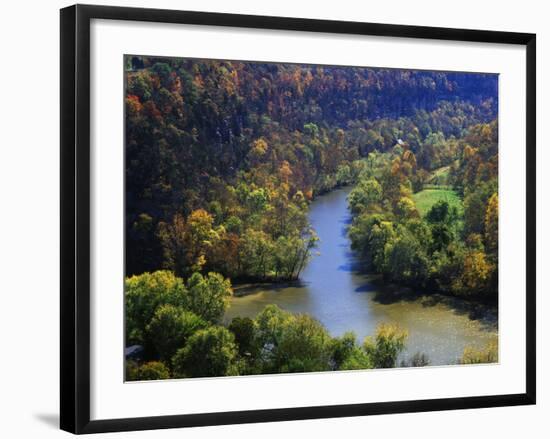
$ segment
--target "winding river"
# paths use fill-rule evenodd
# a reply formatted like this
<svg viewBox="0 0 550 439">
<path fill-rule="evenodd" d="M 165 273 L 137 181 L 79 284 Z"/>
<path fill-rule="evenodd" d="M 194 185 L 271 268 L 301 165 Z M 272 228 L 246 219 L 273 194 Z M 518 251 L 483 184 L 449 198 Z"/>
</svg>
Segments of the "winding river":
<svg viewBox="0 0 550 439">
<path fill-rule="evenodd" d="M 309 218 L 320 239 L 318 253 L 308 264 L 304 270 L 299 283 L 282 285 L 244 286 L 235 288 L 237 295 L 231 299 L 231 305 L 225 316 L 226 322 L 236 316 L 255 317 L 267 304 L 275 304 L 292 313 L 308 313 L 323 323 L 333 336 L 339 336 L 348 331 L 354 331 L 360 341 L 367 335 L 374 334 L 377 324 L 384 322 L 395 322 L 409 330 L 406 351 L 402 354 L 401 359 L 409 358 L 417 352 L 426 353 L 432 365 L 444 365 L 457 363 L 466 345 L 482 346 L 497 334 L 497 320 L 495 311 L 463 301 L 439 296 L 414 294 L 401 288 L 382 286 L 370 275 L 360 272 L 358 262 L 350 247 L 347 231 L 351 218 L 346 199 L 349 189 L 345 188 L 336 190 L 318 198 L 311 204 Z"/>
</svg>

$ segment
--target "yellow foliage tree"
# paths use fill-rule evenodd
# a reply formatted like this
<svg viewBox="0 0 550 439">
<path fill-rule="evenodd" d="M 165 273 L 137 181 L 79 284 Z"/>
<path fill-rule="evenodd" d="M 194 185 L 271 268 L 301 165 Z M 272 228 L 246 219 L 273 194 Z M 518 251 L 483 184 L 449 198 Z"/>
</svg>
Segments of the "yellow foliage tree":
<svg viewBox="0 0 550 439">
<path fill-rule="evenodd" d="M 266 141 L 262 138 L 256 140 L 252 143 L 252 147 L 249 153 L 250 158 L 254 165 L 255 164 L 260 163 L 264 158 L 265 154 L 266 154 L 268 149 L 268 145 Z"/>
<path fill-rule="evenodd" d="M 479 292 L 485 288 L 489 279 L 491 267 L 487 260 L 484 252 L 480 251 L 471 251 L 464 257 L 464 268 L 462 278 L 462 283 L 465 289 L 465 294 L 474 294 Z"/>
<path fill-rule="evenodd" d="M 493 363 L 498 362 L 498 340 L 495 338 L 488 342 L 486 346 L 480 349 L 470 346 L 465 347 L 462 358 L 460 362 L 463 364 L 474 364 Z"/>
<path fill-rule="evenodd" d="M 499 194 L 495 193 L 489 198 L 488 202 L 485 217 L 485 238 L 487 249 L 488 251 L 496 253 L 498 248 L 498 222 L 499 214 L 498 195 Z"/>
<path fill-rule="evenodd" d="M 194 271 L 200 271 L 207 262 L 206 256 L 211 248 L 219 243 L 225 236 L 225 229 L 221 226 L 215 229 L 213 226 L 214 219 L 212 215 L 203 209 L 197 209 L 190 214 L 186 221 L 182 215 L 176 214 L 170 224 L 162 223 L 159 227 L 159 236 L 163 245 L 165 262 L 166 268 L 173 270 L 179 275 L 182 276 Z"/>
</svg>

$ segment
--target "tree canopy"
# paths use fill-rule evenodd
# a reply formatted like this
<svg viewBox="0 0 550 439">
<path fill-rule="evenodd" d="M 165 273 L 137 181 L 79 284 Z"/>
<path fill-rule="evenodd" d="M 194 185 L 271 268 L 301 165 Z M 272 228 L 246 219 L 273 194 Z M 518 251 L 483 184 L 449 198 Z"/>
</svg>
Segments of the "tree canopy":
<svg viewBox="0 0 550 439">
<path fill-rule="evenodd" d="M 371 68 L 127 56 L 126 65 L 126 275 L 168 269 L 185 278 L 198 270 L 204 274 L 213 271 L 234 279 L 272 280 L 297 278 L 316 241 L 307 221 L 307 205 L 314 197 L 337 186 L 356 183 L 367 167 L 378 171 L 360 184 L 361 190 L 354 191 L 352 209 L 381 210 L 384 193 L 404 217 L 415 216 L 407 185 L 418 191 L 431 170 L 453 163 L 458 154 L 470 163 L 455 170 L 458 189 L 465 193 L 466 225 L 479 234 L 486 212 L 478 209 L 492 194 L 488 188 L 481 196 L 467 188 L 492 170 L 485 163 L 493 157 L 496 128 L 488 125 L 497 115 L 498 90 L 496 75 Z M 378 166 L 392 154 L 391 166 Z"/>
<path fill-rule="evenodd" d="M 403 364 L 426 365 L 430 361 L 422 352 L 409 359 L 403 358 L 408 332 L 394 324 L 381 324 L 371 337 L 359 342 L 351 332 L 333 338 L 321 323 L 310 315 L 289 313 L 271 304 L 253 318 L 224 319 L 234 283 L 296 281 L 314 254 L 319 239 L 308 219 L 309 204 L 318 196 L 341 186 L 352 186 L 348 200 L 353 220 L 348 232 L 354 249 L 361 257 L 362 267 L 379 274 L 385 281 L 429 291 L 495 302 L 498 290 L 498 80 L 496 75 L 375 68 L 129 56 L 125 57 L 125 283 L 126 345 L 143 345 L 143 361 L 127 361 L 126 378 L 132 380 L 396 367 L 400 358 Z M 461 361 L 468 364 L 495 358 L 495 347 L 484 350 L 468 349 Z"/>
</svg>

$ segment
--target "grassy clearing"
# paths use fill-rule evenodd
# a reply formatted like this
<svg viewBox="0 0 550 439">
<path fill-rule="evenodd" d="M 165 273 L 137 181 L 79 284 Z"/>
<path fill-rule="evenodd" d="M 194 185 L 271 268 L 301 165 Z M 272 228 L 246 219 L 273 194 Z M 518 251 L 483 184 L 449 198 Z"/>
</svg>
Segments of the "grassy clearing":
<svg viewBox="0 0 550 439">
<path fill-rule="evenodd" d="M 456 206 L 462 215 L 463 207 L 462 201 L 458 195 L 453 190 L 445 189 L 425 189 L 413 195 L 416 206 L 421 215 L 424 217 L 433 205 L 440 200 L 447 201 L 452 206 Z"/>
</svg>

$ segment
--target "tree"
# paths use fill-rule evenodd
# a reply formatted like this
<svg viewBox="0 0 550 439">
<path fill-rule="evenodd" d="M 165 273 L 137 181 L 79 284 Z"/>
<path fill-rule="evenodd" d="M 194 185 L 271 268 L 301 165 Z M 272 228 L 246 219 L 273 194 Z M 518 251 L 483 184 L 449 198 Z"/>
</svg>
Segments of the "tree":
<svg viewBox="0 0 550 439">
<path fill-rule="evenodd" d="M 401 226 L 394 241 L 385 246 L 384 251 L 385 257 L 384 272 L 389 274 L 390 278 L 398 282 L 402 282 L 416 286 L 422 286 L 427 278 L 428 268 L 428 261 L 425 249 L 421 242 L 408 231 Z"/>
<path fill-rule="evenodd" d="M 407 179 L 400 173 L 399 159 L 396 159 L 392 164 L 390 169 L 385 168 L 379 179 L 382 189 L 383 196 L 393 205 L 395 205 L 403 195 L 402 190 L 403 183 L 407 183 Z"/>
<path fill-rule="evenodd" d="M 462 278 L 462 282 L 464 289 L 464 295 L 475 295 L 480 293 L 486 291 L 490 277 L 492 269 L 486 258 L 485 252 L 480 251 L 469 251 L 464 258 L 464 268 Z"/>
<path fill-rule="evenodd" d="M 453 238 L 453 234 L 451 228 L 447 224 L 443 223 L 436 223 L 431 225 L 431 241 L 430 252 L 443 251 L 447 249 L 448 245 L 452 242 Z"/>
<path fill-rule="evenodd" d="M 428 249 L 432 238 L 432 231 L 429 225 L 420 217 L 416 218 L 409 219 L 402 223 L 405 228 L 416 238 L 418 242 L 422 244 L 423 248 Z"/>
<path fill-rule="evenodd" d="M 375 337 L 367 337 L 364 342 L 363 348 L 370 357 L 373 363 L 375 368 L 391 368 L 396 366 L 398 355 L 403 351 L 408 334 L 406 330 L 401 329 L 398 325 L 392 324 L 380 324 L 377 328 Z"/>
<path fill-rule="evenodd" d="M 216 323 L 222 318 L 225 311 L 229 304 L 229 298 L 233 295 L 230 281 L 219 274 L 211 272 L 204 276 L 199 273 L 193 273 L 186 283 L 187 291 L 185 298 L 185 304 L 186 308 L 208 322 Z"/>
<path fill-rule="evenodd" d="M 126 375 L 126 380 L 129 381 L 162 380 L 171 378 L 169 370 L 164 363 L 157 361 L 151 361 L 139 366 L 131 362 L 127 362 Z"/>
<path fill-rule="evenodd" d="M 443 292 L 457 295 L 461 295 L 463 290 L 462 280 L 462 276 L 464 268 L 464 259 L 466 251 L 464 247 L 461 243 L 453 242 L 443 251 L 436 251 L 432 254 L 430 270 L 434 281 L 439 290 Z"/>
<path fill-rule="evenodd" d="M 286 280 L 294 280 L 298 278 L 301 272 L 310 258 L 312 250 L 317 246 L 318 238 L 313 229 L 311 229 L 308 234 L 302 237 L 296 236 L 280 236 L 275 243 L 274 252 L 274 256 L 275 270 L 277 275 Z"/>
<path fill-rule="evenodd" d="M 366 210 L 371 211 L 382 201 L 382 187 L 375 178 L 370 178 L 366 180 L 361 180 L 357 186 L 350 192 L 348 199 L 351 210 L 356 213 Z"/>
<path fill-rule="evenodd" d="M 485 217 L 485 239 L 487 250 L 492 253 L 496 256 L 498 255 L 498 217 L 499 219 L 498 210 L 499 209 L 498 202 L 498 195 L 499 194 L 495 193 L 489 198 L 488 202 Z"/>
<path fill-rule="evenodd" d="M 331 339 L 326 330 L 318 321 L 307 315 L 295 315 L 282 310 L 275 305 L 268 305 L 256 318 L 258 344 L 261 350 L 260 357 L 260 367 L 263 373 L 296 372 L 330 370 L 331 346 Z"/>
<path fill-rule="evenodd" d="M 330 351 L 330 338 L 325 328 L 316 320 L 310 316 L 305 314 L 299 314 L 289 319 L 288 324 L 284 327 L 276 349 L 275 361 L 279 372 L 294 372 L 321 371 L 329 369 Z"/>
<path fill-rule="evenodd" d="M 386 215 L 378 214 L 360 214 L 354 218 L 352 225 L 349 230 L 349 234 L 352 244 L 353 249 L 360 252 L 365 256 L 367 256 L 374 269 L 379 272 L 383 272 L 385 261 L 385 251 L 386 245 L 392 242 L 395 238 L 394 224 L 386 219 Z"/>
<path fill-rule="evenodd" d="M 338 185 L 347 185 L 351 183 L 353 179 L 351 167 L 346 163 L 339 165 L 336 172 L 336 180 Z"/>
<path fill-rule="evenodd" d="M 171 269 L 181 276 L 186 275 L 195 271 L 200 271 L 207 261 L 206 257 L 209 250 L 219 242 L 225 233 L 223 226 L 216 228 L 213 227 L 214 219 L 211 214 L 203 209 L 197 209 L 192 212 L 186 221 L 181 214 L 176 214 L 170 224 L 163 223 L 159 224 L 159 237 L 163 244 L 165 263 L 166 267 Z"/>
<path fill-rule="evenodd" d="M 268 150 L 268 145 L 264 137 L 256 140 L 252 143 L 251 148 L 249 152 L 249 158 L 253 164 L 257 164 L 261 163 Z"/>
<path fill-rule="evenodd" d="M 243 233 L 241 240 L 238 257 L 239 263 L 240 273 L 255 278 L 266 279 L 274 268 L 274 244 L 270 236 L 262 230 L 257 230 L 250 228 Z"/>
<path fill-rule="evenodd" d="M 404 163 L 408 163 L 412 169 L 412 170 L 416 170 L 417 164 L 417 162 L 415 154 L 410 150 L 407 150 L 403 152 L 402 158 L 402 162 Z"/>
<path fill-rule="evenodd" d="M 395 209 L 395 213 L 399 219 L 408 219 L 418 217 L 419 215 L 414 202 L 411 198 L 407 197 L 401 197 L 397 204 Z"/>
<path fill-rule="evenodd" d="M 208 325 L 205 321 L 193 313 L 169 304 L 165 305 L 161 305 L 156 311 L 146 329 L 148 339 L 158 354 L 162 361 L 169 362 L 179 348 L 183 347 L 189 337 L 199 330 L 207 327 Z"/>
<path fill-rule="evenodd" d="M 256 326 L 255 321 L 247 317 L 236 317 L 232 319 L 228 329 L 234 334 L 236 343 L 238 345 L 239 355 L 244 356 L 256 357 L 258 353 L 258 345 L 256 337 Z"/>
<path fill-rule="evenodd" d="M 331 344 L 331 360 L 336 370 L 348 370 L 369 369 L 374 367 L 370 357 L 356 344 L 356 335 L 352 332 L 347 332 L 339 338 L 332 339 Z"/>
<path fill-rule="evenodd" d="M 360 370 L 371 369 L 375 367 L 372 360 L 366 352 L 358 347 L 351 351 L 349 356 L 343 361 L 338 370 Z"/>
<path fill-rule="evenodd" d="M 291 318 L 292 314 L 284 311 L 276 305 L 271 304 L 264 307 L 264 309 L 256 316 L 255 321 L 257 328 L 257 335 L 259 344 L 265 349 L 264 354 L 269 355 L 270 350 L 275 347 L 279 343 L 283 328 L 287 321 Z"/>
<path fill-rule="evenodd" d="M 145 338 L 146 326 L 150 321 L 159 306 L 168 304 L 178 307 L 185 305 L 187 292 L 182 279 L 177 277 L 172 272 L 160 270 L 153 273 L 144 273 L 140 275 L 135 275 L 125 279 L 125 285 L 126 338 L 128 344 L 144 344 Z"/>
<path fill-rule="evenodd" d="M 158 224 L 158 235 L 163 247 L 164 266 L 174 271 L 179 275 L 183 275 L 187 272 L 189 262 L 187 257 L 186 228 L 185 218 L 180 214 L 175 214 L 170 224 L 162 222 Z"/>
<path fill-rule="evenodd" d="M 426 220 L 432 224 L 439 223 L 446 223 L 450 221 L 451 215 L 451 210 L 450 206 L 448 202 L 444 200 L 439 200 L 435 203 L 434 203 L 426 215 Z"/>
<path fill-rule="evenodd" d="M 150 214 L 142 212 L 134 218 L 131 224 L 127 224 L 127 232 L 131 237 L 131 241 L 137 244 L 131 248 L 127 248 L 125 254 L 127 264 L 139 268 L 130 274 L 140 273 L 158 268 L 157 263 L 158 254 L 160 251 L 160 246 L 155 235 L 157 226 L 154 219 Z M 128 218 L 129 222 L 132 219 Z"/>
<path fill-rule="evenodd" d="M 496 185 L 496 181 L 491 181 L 487 183 L 482 183 L 475 187 L 469 190 L 464 199 L 464 212 L 465 228 L 466 234 L 473 233 L 484 235 L 485 229 L 485 219 L 487 208 L 487 203 L 490 197 L 495 193 Z"/>
<path fill-rule="evenodd" d="M 463 364 L 470 364 L 493 363 L 498 362 L 498 341 L 495 337 L 495 339 L 489 341 L 485 346 L 481 348 L 477 348 L 472 346 L 468 346 L 464 349 L 462 358 L 460 362 Z"/>
<path fill-rule="evenodd" d="M 218 272 L 226 277 L 237 277 L 241 275 L 240 266 L 240 249 L 243 244 L 238 234 L 234 233 L 224 233 L 220 240 L 214 243 L 209 250 L 207 256 L 207 261 L 205 265 L 206 270 Z"/>
<path fill-rule="evenodd" d="M 200 330 L 190 337 L 185 347 L 178 350 L 173 359 L 173 366 L 174 372 L 177 377 L 209 377 L 235 375 L 239 375 L 239 365 L 237 355 L 237 349 L 233 334 L 224 327 L 213 326 L 203 330 Z"/>
<path fill-rule="evenodd" d="M 214 245 L 219 239 L 224 230 L 222 229 L 215 230 L 213 227 L 213 218 L 211 214 L 201 208 L 192 212 L 189 216 L 187 221 L 186 240 L 188 250 L 188 261 L 192 263 L 191 268 L 194 271 L 200 270 L 205 263 L 205 260 L 208 249 Z"/>
</svg>

